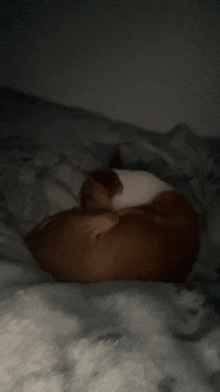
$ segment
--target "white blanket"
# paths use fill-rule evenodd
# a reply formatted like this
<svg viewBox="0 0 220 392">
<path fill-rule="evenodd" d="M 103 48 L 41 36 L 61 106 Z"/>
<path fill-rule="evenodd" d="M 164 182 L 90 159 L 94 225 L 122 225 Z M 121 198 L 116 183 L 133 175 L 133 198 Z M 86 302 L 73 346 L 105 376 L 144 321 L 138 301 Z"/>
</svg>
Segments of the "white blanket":
<svg viewBox="0 0 220 392">
<path fill-rule="evenodd" d="M 220 391 L 220 276 L 219 272 L 220 246 L 220 141 L 216 139 L 203 139 L 196 136 L 185 126 L 178 126 L 165 136 L 150 132 L 123 127 L 113 123 L 103 136 L 90 131 L 90 125 L 95 120 L 85 116 L 83 131 L 80 139 L 72 133 L 70 146 L 58 146 L 45 149 L 33 140 L 22 137 L 9 137 L 1 140 L 0 161 L 0 196 L 1 200 L 0 219 L 0 288 L 1 292 L 0 313 L 0 392 L 7 392 L 143 392 L 205 392 Z M 202 227 L 200 254 L 189 279 L 182 285 L 129 281 L 101 283 L 88 285 L 59 283 L 56 279 L 40 270 L 21 239 L 32 227 L 46 216 L 78 204 L 77 200 L 80 187 L 85 177 L 83 170 L 92 170 L 106 166 L 109 155 L 115 148 L 120 148 L 124 168 L 143 170 L 149 170 L 184 193 L 200 216 Z"/>
</svg>

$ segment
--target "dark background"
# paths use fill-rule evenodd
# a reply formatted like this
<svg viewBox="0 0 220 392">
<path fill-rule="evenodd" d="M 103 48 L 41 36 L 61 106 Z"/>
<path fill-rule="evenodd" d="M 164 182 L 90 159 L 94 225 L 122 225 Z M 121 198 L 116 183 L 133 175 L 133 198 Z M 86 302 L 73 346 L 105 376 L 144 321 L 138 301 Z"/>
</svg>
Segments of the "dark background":
<svg viewBox="0 0 220 392">
<path fill-rule="evenodd" d="M 170 129 L 178 122 L 186 122 L 198 134 L 220 135 L 220 1 L 186 0 L 98 0 L 82 1 L 66 0 L 12 0 L 2 1 L 3 29 L 3 56 L 1 76 L 1 85 L 5 85 L 61 103 L 96 111 L 118 120 L 127 121 L 147 129 L 153 129 L 163 132 Z"/>
</svg>

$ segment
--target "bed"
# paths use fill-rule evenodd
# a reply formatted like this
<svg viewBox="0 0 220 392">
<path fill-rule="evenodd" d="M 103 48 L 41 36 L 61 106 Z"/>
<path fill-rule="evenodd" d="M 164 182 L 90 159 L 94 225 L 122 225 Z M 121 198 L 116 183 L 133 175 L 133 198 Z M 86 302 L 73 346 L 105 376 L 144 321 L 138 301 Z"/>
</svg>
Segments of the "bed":
<svg viewBox="0 0 220 392">
<path fill-rule="evenodd" d="M 165 134 L 145 130 L 132 125 L 113 121 L 105 117 L 75 107 L 71 108 L 53 103 L 7 88 L 1 88 L 2 110 L 0 149 L 0 286 L 1 292 L 0 315 L 0 392 L 120 392 L 207 392 L 220 391 L 220 139 L 196 136 L 185 124 L 178 124 Z M 123 168 L 150 171 L 177 188 L 192 204 L 199 216 L 201 225 L 200 252 L 192 272 L 184 283 L 178 285 L 148 282 L 128 281 L 94 283 L 90 285 L 58 282 L 52 275 L 42 272 L 27 249 L 22 239 L 26 233 L 46 216 L 78 205 L 79 190 L 85 178 L 85 172 L 105 167 L 109 157 L 116 149 L 120 150 Z"/>
</svg>

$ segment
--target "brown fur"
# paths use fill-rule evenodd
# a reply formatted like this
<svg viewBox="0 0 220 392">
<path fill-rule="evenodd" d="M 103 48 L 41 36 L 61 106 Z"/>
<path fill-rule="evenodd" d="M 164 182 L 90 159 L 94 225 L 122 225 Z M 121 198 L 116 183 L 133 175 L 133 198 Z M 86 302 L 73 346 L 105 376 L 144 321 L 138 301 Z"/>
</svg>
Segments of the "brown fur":
<svg viewBox="0 0 220 392">
<path fill-rule="evenodd" d="M 173 191 L 167 191 L 158 195 L 148 204 L 138 207 L 133 207 L 115 211 L 110 201 L 108 191 L 94 180 L 91 184 L 94 205 L 92 210 L 73 209 L 68 211 L 56 214 L 46 220 L 45 225 L 41 223 L 28 233 L 24 240 L 28 248 L 43 270 L 50 272 L 61 281 L 89 283 L 106 280 L 133 279 L 148 280 L 166 282 L 183 282 L 190 272 L 195 261 L 199 250 L 199 236 L 198 219 L 192 207 L 183 196 Z"/>
<path fill-rule="evenodd" d="M 123 187 L 117 175 L 110 169 L 101 170 L 87 173 L 88 177 L 83 184 L 80 190 L 80 208 L 89 210 L 93 209 L 97 209 L 114 210 L 113 199 L 116 194 L 121 194 L 123 190 Z"/>
</svg>

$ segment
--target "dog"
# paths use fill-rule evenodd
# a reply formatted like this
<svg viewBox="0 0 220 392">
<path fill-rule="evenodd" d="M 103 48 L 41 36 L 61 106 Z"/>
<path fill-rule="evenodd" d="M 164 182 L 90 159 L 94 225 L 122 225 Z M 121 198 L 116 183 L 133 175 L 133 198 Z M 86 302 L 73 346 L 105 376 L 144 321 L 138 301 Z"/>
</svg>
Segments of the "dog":
<svg viewBox="0 0 220 392">
<path fill-rule="evenodd" d="M 143 171 L 137 171 L 118 169 L 105 169 L 87 173 L 87 177 L 80 190 L 80 209 L 95 210 L 103 209 L 110 210 L 116 210 L 134 207 L 139 207 L 145 205 L 153 200 L 154 196 L 156 196 L 161 192 L 174 190 L 172 187 L 151 173 Z"/>
<path fill-rule="evenodd" d="M 130 279 L 179 283 L 183 282 L 191 271 L 199 251 L 199 225 L 198 218 L 192 207 L 183 195 L 179 194 L 169 185 L 162 181 L 151 173 L 109 168 L 88 174 L 81 188 L 79 208 L 75 208 L 59 213 L 47 218 L 35 227 L 25 236 L 24 241 L 35 259 L 43 270 L 52 273 L 59 281 L 88 283 L 105 281 Z"/>
</svg>

